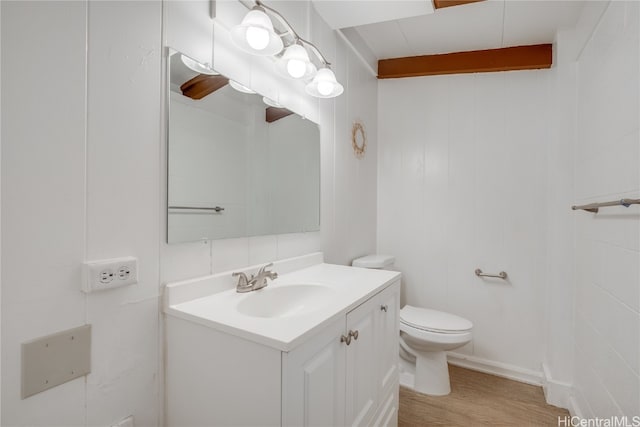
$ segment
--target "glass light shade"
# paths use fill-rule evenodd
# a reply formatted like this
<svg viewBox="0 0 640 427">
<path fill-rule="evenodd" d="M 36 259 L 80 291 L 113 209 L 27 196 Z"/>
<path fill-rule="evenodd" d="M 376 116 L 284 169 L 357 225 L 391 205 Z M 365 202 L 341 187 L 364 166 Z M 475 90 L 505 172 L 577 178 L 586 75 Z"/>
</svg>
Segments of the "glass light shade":
<svg viewBox="0 0 640 427">
<path fill-rule="evenodd" d="M 287 73 L 294 78 L 302 78 L 306 74 L 307 68 L 307 64 L 311 61 L 305 48 L 297 44 L 293 44 L 286 49 L 282 59 L 286 65 Z"/>
<path fill-rule="evenodd" d="M 317 70 L 314 64 L 310 60 L 306 49 L 297 43 L 286 48 L 284 53 L 278 63 L 277 68 L 280 73 L 286 77 L 297 79 L 309 79 L 313 77 Z"/>
<path fill-rule="evenodd" d="M 287 63 L 287 70 L 290 76 L 294 78 L 300 78 L 305 74 L 306 70 L 306 64 L 304 61 L 297 59 L 290 59 Z"/>
<path fill-rule="evenodd" d="M 231 36 L 234 44 L 244 51 L 251 54 L 262 56 L 272 56 L 283 50 L 283 43 L 280 37 L 275 33 L 272 22 L 265 12 L 257 7 L 248 12 L 241 23 L 235 26 L 231 30 Z"/>
<path fill-rule="evenodd" d="M 256 50 L 262 50 L 266 48 L 269 43 L 269 32 L 265 29 L 260 27 L 252 26 L 247 28 L 245 34 L 246 40 L 250 47 Z"/>
<path fill-rule="evenodd" d="M 283 106 L 279 103 L 270 98 L 266 97 L 263 97 L 263 101 L 266 105 L 277 108 L 283 108 Z"/>
<path fill-rule="evenodd" d="M 342 85 L 337 82 L 335 75 L 329 68 L 321 68 L 317 73 L 313 80 L 306 85 L 305 89 L 308 94 L 320 98 L 329 98 L 336 97 L 343 93 L 344 89 Z"/>
<path fill-rule="evenodd" d="M 184 55 L 181 55 L 181 60 L 187 67 L 193 71 L 201 74 L 212 75 L 218 75 L 220 74 L 211 69 L 207 66 L 188 57 Z"/>
<path fill-rule="evenodd" d="M 229 85 L 236 90 L 243 93 L 250 94 L 255 94 L 256 92 L 245 86 L 233 80 L 229 80 Z"/>
</svg>

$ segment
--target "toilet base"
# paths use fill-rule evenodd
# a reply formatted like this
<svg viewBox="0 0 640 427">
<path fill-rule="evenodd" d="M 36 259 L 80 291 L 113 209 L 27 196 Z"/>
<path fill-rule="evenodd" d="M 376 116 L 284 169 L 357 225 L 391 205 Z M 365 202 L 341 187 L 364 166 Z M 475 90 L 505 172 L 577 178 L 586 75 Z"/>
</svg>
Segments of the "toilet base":
<svg viewBox="0 0 640 427">
<path fill-rule="evenodd" d="M 450 393 L 450 383 L 447 360 L 446 359 L 446 352 L 435 352 L 426 354 L 435 356 L 426 358 L 424 356 L 420 365 L 422 368 L 421 375 L 415 375 L 419 368 L 414 364 L 400 357 L 400 385 L 421 393 L 434 396 L 443 396 Z"/>
<path fill-rule="evenodd" d="M 415 391 L 426 394 L 436 396 L 448 395 L 451 391 L 446 352 L 442 351 L 435 352 L 421 352 L 417 355 L 416 362 L 416 370 L 414 386 Z"/>
</svg>

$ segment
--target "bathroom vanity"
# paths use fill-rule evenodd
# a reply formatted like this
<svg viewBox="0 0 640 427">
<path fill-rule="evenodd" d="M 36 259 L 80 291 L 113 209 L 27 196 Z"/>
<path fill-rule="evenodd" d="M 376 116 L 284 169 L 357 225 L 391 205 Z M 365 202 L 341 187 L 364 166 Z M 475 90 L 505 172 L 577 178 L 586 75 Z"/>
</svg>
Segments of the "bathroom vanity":
<svg viewBox="0 0 640 427">
<path fill-rule="evenodd" d="M 167 426 L 233 425 L 290 426 L 396 425 L 398 402 L 398 343 L 400 274 L 392 271 L 369 270 L 323 263 L 322 253 L 275 262 L 273 269 L 280 276 L 265 288 L 247 293 L 237 293 L 230 272 L 167 285 L 165 292 L 166 341 Z M 258 266 L 239 271 L 254 273 Z"/>
</svg>

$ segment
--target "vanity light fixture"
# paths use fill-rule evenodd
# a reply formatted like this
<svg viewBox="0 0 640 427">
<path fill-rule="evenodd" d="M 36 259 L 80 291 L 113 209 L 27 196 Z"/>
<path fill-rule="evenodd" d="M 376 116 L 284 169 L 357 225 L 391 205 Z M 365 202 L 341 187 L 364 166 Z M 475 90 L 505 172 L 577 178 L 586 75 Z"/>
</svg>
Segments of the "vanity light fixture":
<svg viewBox="0 0 640 427">
<path fill-rule="evenodd" d="M 264 98 L 263 96 L 263 101 L 266 105 L 277 108 L 285 108 L 281 104 L 277 102 L 272 99 L 265 96 Z"/>
<path fill-rule="evenodd" d="M 191 58 L 181 54 L 181 61 L 191 70 L 200 74 L 213 75 L 219 75 L 219 74 L 207 66 Z"/>
<path fill-rule="evenodd" d="M 243 93 L 250 94 L 255 94 L 256 92 L 245 86 L 233 80 L 229 80 L 229 85 L 236 90 Z"/>
<path fill-rule="evenodd" d="M 331 69 L 326 67 L 319 70 L 311 82 L 306 85 L 305 89 L 308 94 L 320 98 L 329 98 L 336 97 L 343 93 L 344 89 L 342 85 L 337 81 L 335 75 Z"/>
<path fill-rule="evenodd" d="M 342 85 L 338 83 L 329 63 L 316 46 L 300 37 L 284 17 L 276 10 L 263 4 L 260 0 L 253 0 L 254 5 L 251 7 L 245 4 L 244 0 L 239 0 L 249 11 L 240 24 L 231 29 L 231 36 L 234 43 L 241 49 L 246 52 L 262 56 L 277 56 L 277 61 L 276 67 L 281 74 L 294 79 L 303 79 L 310 82 L 305 87 L 306 92 L 310 95 L 321 98 L 330 98 L 338 96 L 343 93 L 344 89 Z M 277 20 L 279 29 L 284 28 L 280 33 L 275 31 L 273 18 Z M 310 53 L 312 53 L 316 63 L 310 59 Z"/>
<path fill-rule="evenodd" d="M 256 4 L 247 14 L 239 25 L 234 26 L 231 30 L 231 36 L 234 43 L 243 50 L 248 53 L 261 56 L 271 56 L 277 54 L 283 50 L 283 43 L 279 35 L 275 32 L 272 22 L 261 5 Z"/>
</svg>

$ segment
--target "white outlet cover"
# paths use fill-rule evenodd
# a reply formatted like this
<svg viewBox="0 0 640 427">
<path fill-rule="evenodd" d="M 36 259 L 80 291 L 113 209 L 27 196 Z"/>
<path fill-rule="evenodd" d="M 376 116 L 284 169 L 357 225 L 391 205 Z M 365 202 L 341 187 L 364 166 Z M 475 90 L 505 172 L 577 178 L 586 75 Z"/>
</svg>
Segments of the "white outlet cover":
<svg viewBox="0 0 640 427">
<path fill-rule="evenodd" d="M 137 259 L 134 257 L 123 257 L 103 260 L 89 261 L 84 264 L 84 278 L 82 286 L 82 290 L 87 293 L 105 290 L 138 283 L 137 264 Z M 104 277 L 110 278 L 106 281 Z"/>
</svg>

